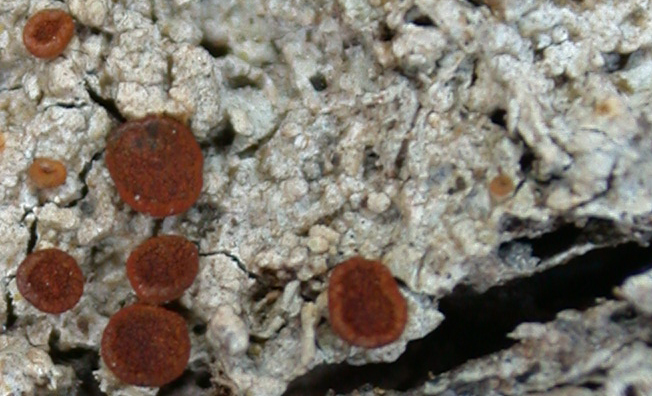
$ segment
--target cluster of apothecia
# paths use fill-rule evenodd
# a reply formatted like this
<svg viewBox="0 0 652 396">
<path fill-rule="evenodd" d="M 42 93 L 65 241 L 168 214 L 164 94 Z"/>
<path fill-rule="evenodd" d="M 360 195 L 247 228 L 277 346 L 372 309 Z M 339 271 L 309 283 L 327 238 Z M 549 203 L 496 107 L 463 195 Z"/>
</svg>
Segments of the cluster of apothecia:
<svg viewBox="0 0 652 396">
<path fill-rule="evenodd" d="M 179 298 L 192 283 L 198 271 L 198 249 L 193 243 L 180 236 L 165 235 L 147 239 L 132 252 L 127 261 L 126 270 L 128 278 L 138 297 L 138 303 L 122 309 L 111 317 L 103 333 L 101 344 L 101 355 L 107 366 L 119 379 L 127 383 L 145 386 L 161 386 L 179 377 L 186 367 L 190 353 L 190 341 L 186 323 L 180 315 L 157 305 Z M 36 251 L 27 256 L 17 270 L 16 281 L 19 292 L 29 302 L 43 312 L 58 314 L 73 308 L 81 298 L 84 286 L 84 278 L 81 270 L 74 258 L 61 250 L 52 248 Z"/>
<path fill-rule="evenodd" d="M 102 336 L 101 355 L 108 368 L 125 383 L 148 386 L 161 386 L 180 376 L 186 367 L 190 353 L 190 342 L 186 324 L 181 316 L 157 305 L 179 298 L 193 282 L 198 272 L 198 251 L 195 245 L 181 236 L 166 235 L 150 238 L 137 247 L 128 258 L 126 265 L 127 277 L 139 300 L 136 304 L 123 308 L 111 317 Z M 200 147 L 188 127 L 175 119 L 164 116 L 149 116 L 141 119 L 129 121 L 116 128 L 108 137 L 105 159 L 109 172 L 119 195 L 132 209 L 158 218 L 183 213 L 196 202 L 202 189 L 203 159 Z M 329 318 L 333 331 L 347 343 L 367 348 L 375 348 L 394 342 L 403 333 L 407 320 L 407 305 L 390 271 L 381 262 L 355 257 L 338 264 L 331 274 L 328 291 Z M 31 253 L 21 264 L 17 272 L 17 285 L 21 294 L 39 310 L 50 313 L 61 313 L 74 307 L 83 294 L 84 280 L 82 272 L 74 258 L 59 249 L 46 249 Z M 38 58 L 53 59 L 63 52 L 74 35 L 74 21 L 65 11 L 50 9 L 38 12 L 29 18 L 23 32 L 23 42 L 28 51 Z M 36 188 L 54 188 L 66 182 L 66 168 L 59 160 L 37 157 L 27 172 Z"/>
<path fill-rule="evenodd" d="M 165 235 L 147 239 L 130 254 L 126 264 L 127 277 L 138 298 L 138 303 L 126 307 L 111 316 L 102 336 L 101 345 L 101 356 L 107 367 L 123 382 L 143 386 L 162 386 L 179 377 L 185 369 L 190 355 L 190 340 L 185 320 L 178 314 L 158 305 L 179 298 L 193 282 L 197 274 L 199 258 L 197 246 L 182 236 Z M 190 130 L 184 124 L 166 116 L 150 116 L 145 118 L 124 123 L 113 131 L 108 138 L 105 161 L 120 197 L 133 209 L 157 217 L 164 217 L 184 212 L 196 202 L 202 188 L 203 158 L 200 148 Z M 22 296 L 36 308 L 47 313 L 58 314 L 73 308 L 82 297 L 84 286 L 83 274 L 74 257 L 58 249 L 44 249 L 29 254 L 18 268 L 16 277 L 17 287 Z M 68 14 L 60 10 L 51 9 L 38 12 L 29 19 L 23 31 L 23 41 L 28 51 L 38 58 L 51 59 L 61 55 L 74 35 L 74 21 Z M 34 186 L 40 189 L 54 188 L 64 184 L 67 174 L 66 168 L 62 161 L 38 156 L 26 172 Z"/>
<path fill-rule="evenodd" d="M 177 378 L 183 373 L 190 355 L 190 342 L 186 324 L 181 316 L 157 305 L 179 298 L 193 282 L 198 272 L 199 255 L 197 247 L 185 237 L 166 235 L 150 238 L 137 247 L 130 255 L 126 264 L 127 277 L 139 300 L 138 304 L 124 308 L 112 316 L 104 331 L 101 343 L 101 355 L 108 368 L 121 380 L 127 383 L 146 386 L 161 386 Z M 129 121 L 116 128 L 108 137 L 105 160 L 119 195 L 132 209 L 158 218 L 183 213 L 197 201 L 203 184 L 203 157 L 199 146 L 189 128 L 177 120 L 163 116 L 149 116 L 142 119 Z"/>
<path fill-rule="evenodd" d="M 179 298 L 193 282 L 198 270 L 198 248 L 184 237 L 168 235 L 150 238 L 136 248 L 130 255 L 127 261 L 127 276 L 139 299 L 139 303 L 123 308 L 111 317 L 103 333 L 101 344 L 101 355 L 108 368 L 120 379 L 127 383 L 145 386 L 161 386 L 179 377 L 186 367 L 190 354 L 190 339 L 185 321 L 180 315 L 157 305 Z"/>
</svg>

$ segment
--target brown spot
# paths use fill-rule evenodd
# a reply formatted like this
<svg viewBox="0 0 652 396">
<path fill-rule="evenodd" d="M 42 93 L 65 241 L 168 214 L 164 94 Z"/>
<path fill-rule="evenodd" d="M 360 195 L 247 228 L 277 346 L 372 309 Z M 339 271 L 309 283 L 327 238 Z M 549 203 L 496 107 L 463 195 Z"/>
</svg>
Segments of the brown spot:
<svg viewBox="0 0 652 396">
<path fill-rule="evenodd" d="M 502 199 L 506 197 L 512 193 L 515 187 L 514 183 L 510 177 L 504 174 L 499 174 L 490 181 L 489 186 L 489 191 L 491 195 L 494 199 Z"/>
<path fill-rule="evenodd" d="M 37 188 L 43 189 L 57 187 L 61 185 L 65 182 L 67 175 L 66 167 L 63 163 L 57 160 L 41 157 L 37 157 L 30 166 L 27 173 L 29 177 Z"/>
<path fill-rule="evenodd" d="M 506 7 L 504 3 L 505 0 L 478 0 L 482 3 L 486 4 L 492 11 L 494 13 L 501 17 L 504 17 L 504 12 L 505 14 Z"/>
<path fill-rule="evenodd" d="M 150 238 L 140 245 L 130 254 L 126 266 L 127 276 L 140 301 L 151 304 L 161 304 L 179 298 L 193 282 L 198 272 L 198 249 L 193 243 L 180 236 L 167 235 Z"/>
<path fill-rule="evenodd" d="M 609 97 L 602 100 L 596 101 L 594 108 L 595 113 L 599 116 L 610 118 L 614 118 L 620 115 L 623 111 L 622 106 L 618 98 L 614 97 Z"/>
<path fill-rule="evenodd" d="M 84 280 L 82 272 L 74 258 L 61 250 L 52 248 L 36 251 L 28 255 L 18 268 L 16 276 L 17 287 L 23 297 L 39 310 L 50 313 L 61 313 L 74 307 L 82 295 L 84 284 Z"/>
<path fill-rule="evenodd" d="M 183 124 L 167 116 L 149 116 L 142 119 L 134 120 L 124 123 L 110 134 L 107 144 L 106 157 L 107 166 L 121 198 L 136 211 L 144 212 L 156 217 L 164 217 L 184 212 L 194 204 L 199 196 L 203 183 L 203 157 L 199 146 L 189 128 Z"/>
<path fill-rule="evenodd" d="M 399 289 L 397 284 L 390 271 L 378 261 L 367 260 L 361 257 L 354 257 L 339 264 L 331 274 L 328 291 L 329 318 L 333 331 L 350 344 L 370 348 L 375 348 L 394 342 L 403 333 L 407 320 L 407 304 Z"/>
<path fill-rule="evenodd" d="M 29 18 L 23 30 L 23 41 L 26 48 L 31 54 L 38 58 L 51 59 L 60 55 L 66 48 L 73 36 L 75 27 L 72 17 L 67 13 L 61 10 L 55 9 L 46 9 L 36 13 Z"/>
<path fill-rule="evenodd" d="M 0 132 L 0 151 L 1 151 L 5 148 L 6 144 L 6 139 L 4 133 Z"/>
<path fill-rule="evenodd" d="M 88 319 L 84 317 L 79 317 L 77 320 L 77 327 L 84 335 L 88 335 L 89 329 L 89 324 L 90 326 Z"/>
<path fill-rule="evenodd" d="M 159 387 L 168 383 L 179 377 L 185 369 L 190 355 L 190 341 L 186 324 L 183 318 L 179 315 L 160 307 L 136 304 L 122 309 L 111 317 L 103 333 L 101 344 L 101 356 L 108 368 L 122 381 L 133 385 Z"/>
</svg>

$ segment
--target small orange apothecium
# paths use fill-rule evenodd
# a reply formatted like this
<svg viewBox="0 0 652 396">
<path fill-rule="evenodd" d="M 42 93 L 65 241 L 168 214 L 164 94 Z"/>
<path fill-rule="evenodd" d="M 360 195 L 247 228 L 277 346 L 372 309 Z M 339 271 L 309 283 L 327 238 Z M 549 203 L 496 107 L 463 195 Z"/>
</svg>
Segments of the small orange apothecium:
<svg viewBox="0 0 652 396">
<path fill-rule="evenodd" d="M 503 199 L 510 195 L 514 190 L 515 186 L 511 178 L 507 175 L 501 173 L 493 178 L 489 184 L 489 191 L 491 195 L 494 199 L 499 200 Z"/>
<path fill-rule="evenodd" d="M 332 272 L 329 283 L 328 294 L 329 319 L 333 330 L 339 337 L 351 344 L 367 348 L 375 348 L 391 343 L 398 339 L 403 332 L 407 321 L 407 304 L 398 287 L 397 283 L 388 269 L 380 262 L 365 259 L 361 257 L 355 257 L 338 264 Z"/>
<path fill-rule="evenodd" d="M 46 9 L 36 13 L 29 18 L 23 30 L 23 42 L 27 50 L 34 56 L 39 58 L 50 59 L 55 58 L 63 52 L 69 43 L 73 36 L 75 27 L 72 17 L 67 13 L 58 9 Z"/>
<path fill-rule="evenodd" d="M 82 272 L 74 258 L 68 254 L 58 249 L 52 248 L 33 252 L 26 257 L 17 270 L 16 281 L 18 289 L 22 296 L 39 310 L 49 313 L 61 313 L 74 307 L 80 299 L 83 292 L 84 280 Z"/>
<path fill-rule="evenodd" d="M 103 333 L 101 344 L 101 356 L 108 368 L 122 381 L 133 385 L 159 387 L 168 383 L 179 377 L 185 369 L 190 355 L 190 340 L 186 324 L 183 318 L 178 314 L 160 307 L 137 304 L 122 309 L 111 317 Z"/>
<path fill-rule="evenodd" d="M 149 116 L 141 119 L 129 121 L 121 125 L 109 135 L 106 153 L 106 163 L 120 197 L 136 211 L 144 212 L 156 217 L 164 217 L 184 212 L 194 204 L 199 196 L 203 183 L 203 156 L 200 148 L 190 129 L 180 122 L 166 116 Z"/>
<path fill-rule="evenodd" d="M 171 235 L 164 235 L 148 239 L 136 248 L 130 255 L 127 261 L 126 268 L 127 276 L 138 297 L 141 302 L 152 304 L 161 304 L 179 298 L 193 282 L 198 272 L 198 250 L 196 246 L 184 237 Z"/>
<path fill-rule="evenodd" d="M 27 172 L 28 176 L 32 181 L 36 187 L 41 189 L 57 187 L 61 185 L 65 182 L 67 175 L 67 171 L 65 165 L 60 161 L 48 158 L 40 157 L 36 157 Z"/>
</svg>

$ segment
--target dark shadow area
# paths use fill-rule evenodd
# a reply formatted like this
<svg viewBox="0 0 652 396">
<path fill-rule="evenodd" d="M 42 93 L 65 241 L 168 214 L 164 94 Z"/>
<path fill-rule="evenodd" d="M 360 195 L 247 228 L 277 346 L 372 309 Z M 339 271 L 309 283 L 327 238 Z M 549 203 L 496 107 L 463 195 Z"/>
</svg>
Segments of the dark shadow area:
<svg viewBox="0 0 652 396">
<path fill-rule="evenodd" d="M 217 58 L 223 57 L 231 53 L 231 50 L 227 42 L 211 41 L 207 39 L 201 40 L 200 46 L 207 50 L 212 57 Z"/>
<path fill-rule="evenodd" d="M 93 375 L 93 371 L 98 369 L 99 365 L 99 356 L 97 351 L 80 348 L 76 348 L 66 351 L 62 351 L 57 348 L 56 337 L 52 337 L 50 341 L 50 353 L 53 363 L 72 367 L 78 380 L 80 381 L 76 395 L 81 396 L 99 396 L 106 395 L 99 389 L 99 384 L 95 379 Z"/>
<path fill-rule="evenodd" d="M 156 396 L 206 395 L 213 386 L 211 379 L 211 375 L 207 368 L 204 370 L 187 370 L 176 380 L 160 388 Z M 224 395 L 229 395 L 230 393 L 224 393 Z"/>
<path fill-rule="evenodd" d="M 572 224 L 564 224 L 554 230 L 554 231 L 546 233 L 534 238 L 519 238 L 502 243 L 498 249 L 498 257 L 505 257 L 505 252 L 509 252 L 512 245 L 519 244 L 531 246 L 532 252 L 532 256 L 544 260 L 552 257 L 560 253 L 568 251 L 573 245 L 577 244 L 584 234 L 584 230 Z"/>
<path fill-rule="evenodd" d="M 211 129 L 206 139 L 199 144 L 206 157 L 211 155 L 207 150 L 211 149 L 220 153 L 225 152 L 230 148 L 234 141 L 236 136 L 236 132 L 228 116 L 225 120 L 225 124 Z"/>
<path fill-rule="evenodd" d="M 15 314 L 13 304 L 13 299 L 9 291 L 7 291 L 4 296 L 7 309 L 5 324 L 3 322 L 2 333 L 6 333 L 12 328 L 18 318 Z"/>
<path fill-rule="evenodd" d="M 230 146 L 233 142 L 235 138 L 236 134 L 235 130 L 230 120 L 227 119 L 226 125 L 222 129 L 217 132 L 215 136 L 211 142 L 211 145 L 217 148 L 225 148 Z"/>
<path fill-rule="evenodd" d="M 501 244 L 498 249 L 498 254 L 500 258 L 503 253 L 509 251 L 510 246 L 516 244 L 522 244 L 531 246 L 532 256 L 538 258 L 543 261 L 565 252 L 575 246 L 588 243 L 601 244 L 605 244 L 609 241 L 617 240 L 622 238 L 622 234 L 618 228 L 614 225 L 613 221 L 599 218 L 589 218 L 584 225 L 580 227 L 572 223 L 563 223 L 563 219 L 559 219 L 554 230 L 533 238 L 524 237 L 508 241 Z M 524 230 L 528 222 L 525 220 L 515 218 L 510 219 L 503 219 L 501 227 L 507 231 Z M 531 223 L 529 230 L 534 228 Z M 519 220 L 525 221 L 519 224 Z"/>
<path fill-rule="evenodd" d="M 393 30 L 392 30 L 384 21 L 379 24 L 379 28 L 378 37 L 380 41 L 387 42 L 391 41 L 396 34 L 397 33 Z"/>
<path fill-rule="evenodd" d="M 38 222 L 38 218 L 35 218 L 31 225 L 30 224 L 29 230 L 30 236 L 27 244 L 27 248 L 26 255 L 28 255 L 33 252 L 34 249 L 37 242 L 38 237 L 37 226 Z"/>
<path fill-rule="evenodd" d="M 320 73 L 315 74 L 309 78 L 309 80 L 313 88 L 314 89 L 319 92 L 324 91 L 328 86 L 327 80 L 326 79 L 324 75 Z"/>
<path fill-rule="evenodd" d="M 322 365 L 292 382 L 284 395 L 321 396 L 332 388 L 338 393 L 347 393 L 368 383 L 384 389 L 407 390 L 421 385 L 431 376 L 451 370 L 470 360 L 494 353 L 511 346 L 515 342 L 505 336 L 518 325 L 525 322 L 546 322 L 552 320 L 559 311 L 566 309 L 584 310 L 594 305 L 597 297 L 612 298 L 613 287 L 619 285 L 629 276 L 639 273 L 652 267 L 652 247 L 645 248 L 633 243 L 629 243 L 613 248 L 597 249 L 571 260 L 564 265 L 555 267 L 527 278 L 517 279 L 500 286 L 492 287 L 484 293 L 479 293 L 466 286 L 459 286 L 448 296 L 440 300 L 440 309 L 446 318 L 439 327 L 422 339 L 410 342 L 404 354 L 395 363 L 372 364 L 361 366 L 353 366 L 346 364 Z"/>
<path fill-rule="evenodd" d="M 405 17 L 405 21 L 414 25 L 424 27 L 429 27 L 436 26 L 432 19 L 417 6 L 413 6 L 406 12 Z"/>
<path fill-rule="evenodd" d="M 626 53 L 611 52 L 607 53 L 602 53 L 605 62 L 603 68 L 605 72 L 609 73 L 613 73 L 625 69 L 632 53 Z"/>
<path fill-rule="evenodd" d="M 506 125 L 507 119 L 507 114 L 506 110 L 499 108 L 497 108 L 490 113 L 489 116 L 492 123 L 502 128 L 506 129 L 507 123 Z"/>
<path fill-rule="evenodd" d="M 534 152 L 530 149 L 526 147 L 524 150 L 524 152 L 519 160 L 519 165 L 521 172 L 527 175 L 529 173 L 533 170 L 534 163 L 536 159 Z"/>
</svg>

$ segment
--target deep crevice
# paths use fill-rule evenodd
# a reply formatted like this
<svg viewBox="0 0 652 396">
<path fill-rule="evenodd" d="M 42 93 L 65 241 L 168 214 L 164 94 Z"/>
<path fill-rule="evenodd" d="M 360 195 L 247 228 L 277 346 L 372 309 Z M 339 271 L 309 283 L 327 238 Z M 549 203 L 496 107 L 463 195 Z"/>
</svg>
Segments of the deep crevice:
<svg viewBox="0 0 652 396">
<path fill-rule="evenodd" d="M 75 348 L 64 351 L 59 349 L 57 343 L 59 338 L 53 333 L 49 343 L 50 349 L 49 353 L 54 364 L 59 364 L 72 367 L 76 376 L 80 381 L 77 394 L 87 396 L 99 396 L 106 395 L 100 389 L 99 384 L 93 375 L 93 371 L 99 369 L 99 356 L 97 351 L 81 348 Z"/>
<path fill-rule="evenodd" d="M 396 34 L 396 32 L 389 27 L 386 22 L 381 22 L 379 26 L 378 39 L 383 42 L 388 42 L 392 40 Z"/>
<path fill-rule="evenodd" d="M 394 363 L 369 364 L 362 366 L 352 366 L 345 363 L 319 366 L 291 383 L 284 395 L 324 395 L 330 388 L 339 393 L 348 393 L 368 383 L 381 388 L 404 391 L 419 386 L 433 376 L 456 368 L 468 361 L 508 348 L 516 342 L 506 336 L 519 324 L 526 322 L 546 322 L 554 319 L 557 313 L 566 309 L 583 310 L 595 305 L 596 297 L 613 298 L 613 287 L 621 284 L 627 277 L 652 268 L 652 247 L 643 247 L 632 242 L 615 247 L 597 249 L 569 260 L 565 265 L 561 265 L 525 278 L 512 280 L 501 286 L 493 287 L 481 294 L 466 286 L 459 286 L 448 296 L 441 299 L 439 309 L 446 317 L 438 328 L 422 339 L 410 342 L 404 354 Z"/>
<path fill-rule="evenodd" d="M 308 79 L 309 80 L 314 90 L 320 92 L 325 90 L 328 86 L 327 80 L 323 74 L 319 72 L 316 73 Z"/>
<path fill-rule="evenodd" d="M 164 218 L 156 218 L 153 220 L 152 233 L 152 237 L 154 237 L 158 236 L 161 231 L 163 226 Z"/>
<path fill-rule="evenodd" d="M 238 74 L 228 77 L 226 80 L 227 85 L 233 90 L 247 88 L 247 87 L 255 89 L 261 89 L 261 82 L 253 79 L 246 75 Z"/>
<path fill-rule="evenodd" d="M 86 178 L 88 174 L 92 168 L 94 162 L 99 159 L 103 152 L 104 151 L 99 152 L 94 154 L 91 158 L 91 160 L 86 163 L 80 172 L 78 176 L 79 179 L 82 184 L 82 187 L 80 193 L 80 197 L 73 200 L 64 207 L 68 208 L 75 206 L 85 198 L 89 192 L 89 188 L 86 182 Z"/>
<path fill-rule="evenodd" d="M 489 116 L 492 123 L 502 128 L 506 128 L 507 123 L 506 122 L 507 113 L 505 109 L 497 108 L 491 112 Z"/>
<path fill-rule="evenodd" d="M 398 153 L 395 160 L 394 165 L 397 172 L 399 172 L 403 166 L 408 155 L 409 143 L 410 143 L 409 139 L 405 138 L 402 142 Z"/>
<path fill-rule="evenodd" d="M 533 168 L 534 163 L 536 159 L 534 152 L 527 146 L 525 150 L 521 156 L 519 160 L 519 166 L 522 173 L 527 174 L 531 172 Z"/>
<path fill-rule="evenodd" d="M 430 17 L 426 14 L 417 6 L 414 6 L 408 10 L 405 15 L 405 21 L 414 25 L 424 27 L 430 27 L 435 26 L 435 24 Z"/>
<path fill-rule="evenodd" d="M 81 101 L 77 102 L 71 102 L 73 103 L 65 102 L 60 102 L 52 103 L 48 105 L 43 109 L 46 110 L 56 107 L 64 109 L 78 109 L 83 107 L 87 104 Z"/>
<path fill-rule="evenodd" d="M 157 396 L 179 396 L 212 394 L 224 396 L 233 394 L 226 391 L 213 383 L 211 371 L 205 363 L 196 363 L 189 366 L 179 378 L 159 389 Z"/>
<path fill-rule="evenodd" d="M 217 41 L 213 42 L 207 39 L 201 40 L 200 46 L 204 48 L 212 57 L 216 58 L 220 58 L 225 56 L 232 52 L 228 44 L 229 43 Z"/>
<path fill-rule="evenodd" d="M 29 239 L 27 244 L 26 253 L 28 256 L 33 251 L 37 242 L 38 237 L 37 228 L 38 218 L 34 218 L 34 220 L 29 229 L 30 235 Z"/>
<path fill-rule="evenodd" d="M 198 323 L 192 326 L 192 332 L 197 335 L 201 335 L 205 334 L 207 330 L 207 326 L 206 323 Z"/>
<path fill-rule="evenodd" d="M 107 99 L 102 97 L 92 89 L 88 83 L 86 83 L 86 89 L 92 101 L 98 105 L 103 108 L 112 116 L 121 123 L 126 122 L 126 118 L 121 114 L 114 100 L 112 99 Z"/>
<path fill-rule="evenodd" d="M 227 116 L 225 125 L 219 129 L 215 129 L 211 130 L 209 139 L 201 145 L 202 149 L 213 147 L 218 150 L 222 150 L 231 146 L 235 139 L 236 133 L 234 128 L 229 118 Z"/>
<path fill-rule="evenodd" d="M 500 257 L 504 256 L 504 252 L 510 251 L 510 247 L 516 244 L 523 245 L 527 245 L 531 247 L 532 256 L 543 261 L 549 259 L 567 251 L 574 246 L 580 246 L 587 243 L 592 243 L 598 245 L 605 244 L 609 241 L 618 240 L 621 235 L 618 229 L 612 221 L 598 218 L 588 218 L 582 228 L 572 223 L 563 223 L 559 220 L 558 225 L 554 230 L 533 238 L 524 237 L 515 239 L 502 243 L 497 250 Z"/>
<path fill-rule="evenodd" d="M 551 232 L 545 233 L 535 238 L 519 238 L 502 243 L 497 250 L 500 257 L 504 256 L 503 252 L 508 252 L 513 244 L 522 244 L 530 246 L 532 250 L 532 256 L 543 261 L 556 255 L 565 252 L 573 246 L 577 244 L 584 235 L 583 229 L 579 228 L 572 224 L 565 224 Z"/>
<path fill-rule="evenodd" d="M 623 392 L 623 395 L 626 396 L 639 396 L 639 394 L 636 387 L 634 385 L 630 384 L 629 384 Z"/>
<path fill-rule="evenodd" d="M 261 276 L 256 274 L 249 271 L 241 260 L 235 255 L 225 250 L 209 252 L 200 252 L 198 256 L 203 257 L 219 254 L 224 255 L 234 262 L 242 272 L 246 273 L 249 278 L 257 280 L 259 282 L 264 282 Z"/>
<path fill-rule="evenodd" d="M 6 305 L 7 312 L 6 310 L 6 316 L 5 323 L 3 323 L 2 333 L 5 333 L 11 329 L 15 323 L 17 319 L 17 317 L 14 311 L 13 299 L 9 291 L 6 291 L 4 296 Z"/>
<path fill-rule="evenodd" d="M 605 61 L 603 69 L 608 73 L 613 73 L 625 69 L 632 53 L 626 53 L 611 52 L 607 53 L 601 53 Z"/>
</svg>

